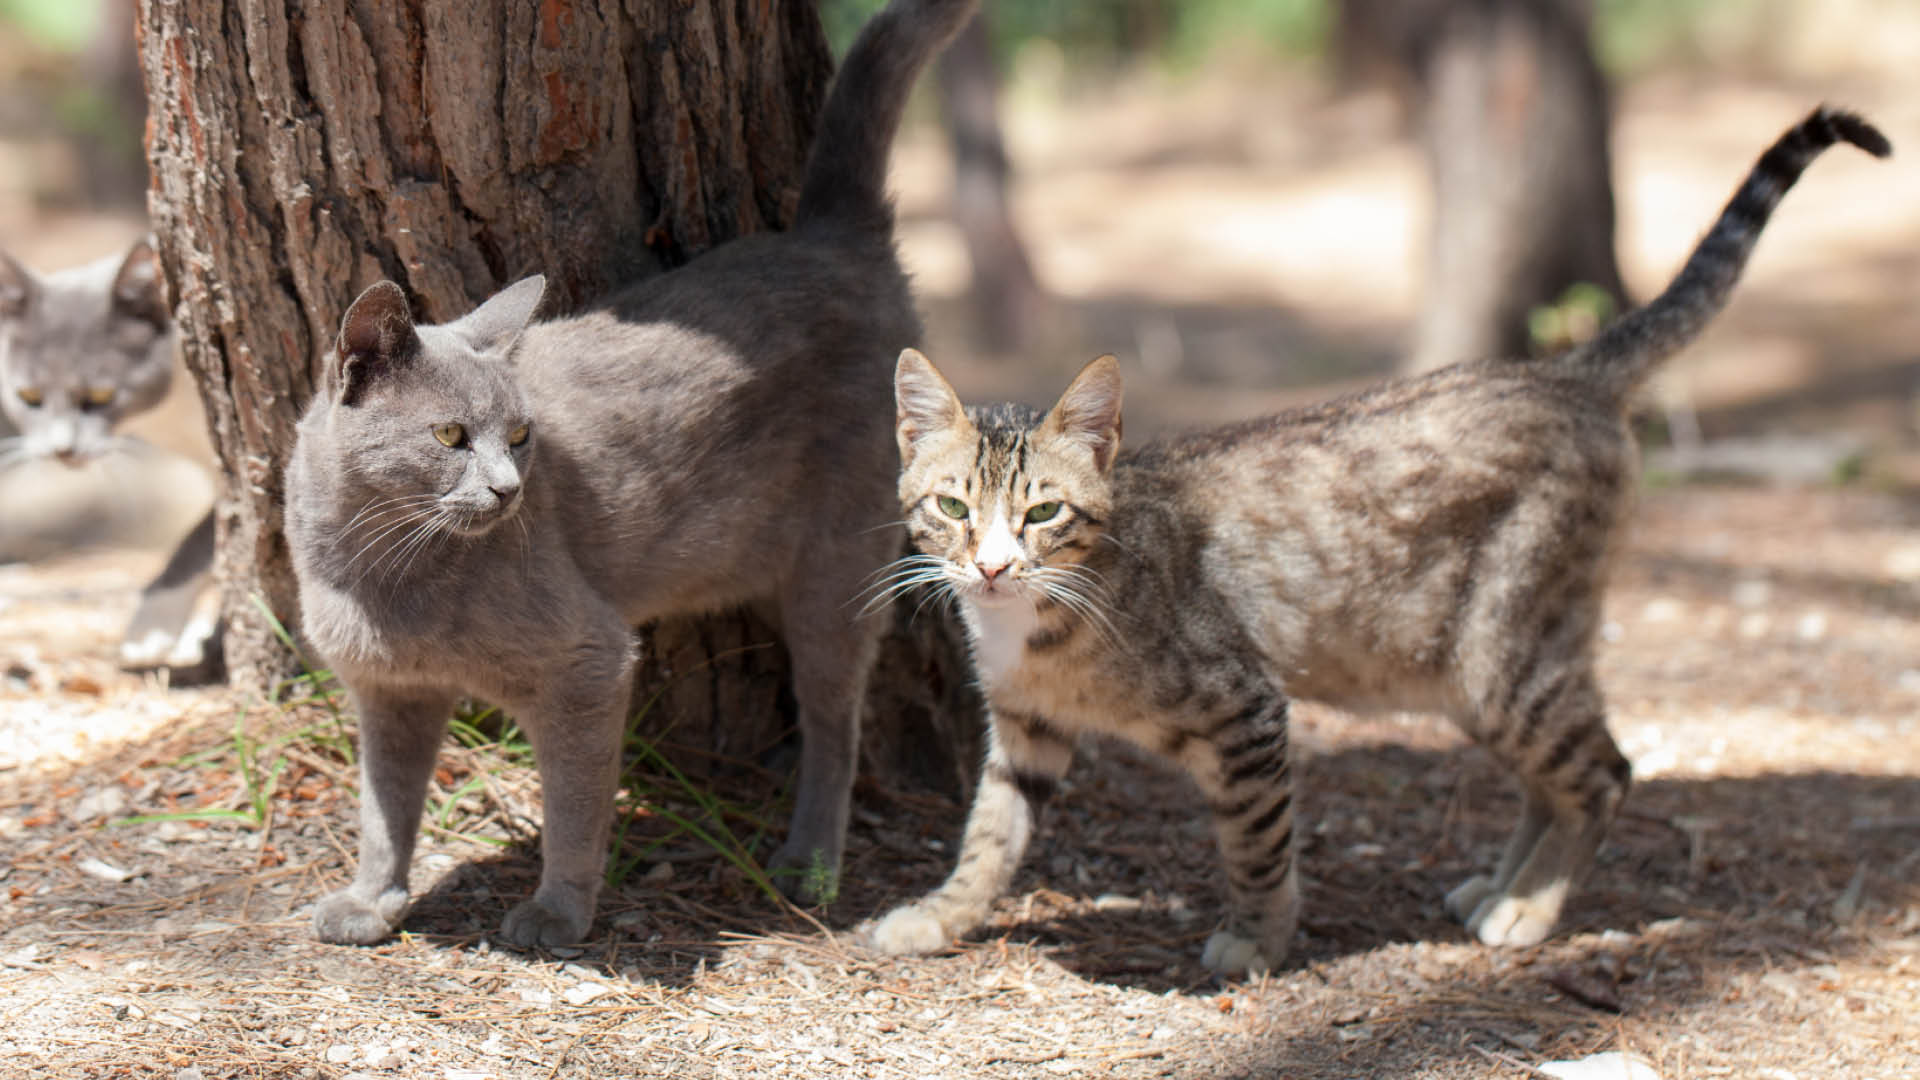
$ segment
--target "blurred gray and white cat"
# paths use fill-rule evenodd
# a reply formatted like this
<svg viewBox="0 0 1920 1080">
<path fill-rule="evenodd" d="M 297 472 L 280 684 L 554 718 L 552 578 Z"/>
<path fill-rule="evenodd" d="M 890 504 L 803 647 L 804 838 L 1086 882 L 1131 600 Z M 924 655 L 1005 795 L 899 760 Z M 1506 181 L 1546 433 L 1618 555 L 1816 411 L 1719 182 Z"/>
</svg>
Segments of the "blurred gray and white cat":
<svg viewBox="0 0 1920 1080">
<path fill-rule="evenodd" d="M 427 783 L 454 702 L 471 693 L 512 711 L 534 744 L 544 795 L 541 880 L 533 896 L 507 914 L 501 936 L 519 945 L 568 945 L 588 934 L 602 882 L 635 658 L 633 627 L 658 618 L 751 606 L 778 628 L 790 655 L 803 744 L 791 828 L 773 862 L 777 881 L 808 900 L 828 900 L 837 887 L 865 682 L 881 626 L 848 603 L 899 548 L 889 370 L 898 351 L 918 338 L 921 324 L 895 250 L 885 178 L 889 149 L 917 73 L 973 13 L 975 0 L 893 0 L 854 41 L 827 100 L 790 231 L 739 237 L 670 272 L 633 283 L 579 316 L 532 322 L 544 281 L 525 278 L 451 324 L 416 325 L 400 286 L 379 281 L 349 307 L 321 389 L 302 418 L 286 477 L 286 533 L 300 585 L 302 633 L 350 689 L 360 721 L 363 778 L 359 865 L 352 884 L 315 904 L 315 931 L 323 941 L 373 943 L 397 927 L 408 903 L 408 872 Z"/>
<path fill-rule="evenodd" d="M 156 407 L 167 393 L 174 365 L 169 311 L 155 251 L 145 238 L 120 255 L 42 276 L 0 251 L 0 408 L 20 433 L 0 442 L 0 470 L 40 458 L 78 467 L 115 453 L 138 452 L 144 445 L 115 431 L 123 420 Z M 169 667 L 178 675 L 208 675 L 217 664 L 218 632 L 215 616 L 196 609 L 210 575 L 213 555 L 213 518 L 210 511 L 181 542 L 158 577 L 146 587 L 121 645 L 121 662 L 131 669 Z"/>
</svg>

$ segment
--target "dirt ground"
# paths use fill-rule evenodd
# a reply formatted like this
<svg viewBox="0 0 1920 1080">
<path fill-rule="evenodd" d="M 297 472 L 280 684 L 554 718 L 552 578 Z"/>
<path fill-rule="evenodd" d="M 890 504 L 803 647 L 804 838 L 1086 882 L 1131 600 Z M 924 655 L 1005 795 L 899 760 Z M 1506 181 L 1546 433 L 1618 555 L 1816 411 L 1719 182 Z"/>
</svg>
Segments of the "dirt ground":
<svg viewBox="0 0 1920 1080">
<path fill-rule="evenodd" d="M 497 946 L 489 934 L 533 882 L 537 788 L 524 764 L 460 748 L 445 755 L 419 857 L 408 934 L 374 949 L 318 945 L 307 933 L 307 905 L 351 870 L 353 797 L 328 710 L 216 689 L 174 690 L 113 668 L 114 638 L 158 552 L 99 548 L 0 571 L 0 1076 L 149 1077 L 1005 1077 L 1528 1077 L 1539 1064 L 1613 1049 L 1641 1054 L 1663 1077 L 1920 1077 L 1920 472 L 1914 469 L 1920 360 L 1920 97 L 1901 84 L 1658 84 L 1625 94 L 1617 135 L 1626 273 L 1643 296 L 1657 289 L 1764 143 L 1822 96 L 1867 109 L 1905 155 L 1883 165 L 1835 152 L 1787 199 L 1734 306 L 1662 389 L 1696 408 L 1710 437 L 1847 430 L 1869 448 L 1847 486 L 1649 486 L 1610 597 L 1601 677 L 1639 781 L 1594 873 L 1554 940 L 1531 950 L 1474 946 L 1439 911 L 1443 892 L 1488 863 L 1519 803 L 1495 767 L 1441 720 L 1298 711 L 1306 918 L 1286 969 L 1250 982 L 1209 977 L 1196 955 L 1221 912 L 1223 886 L 1196 794 L 1156 764 L 1113 744 L 1089 745 L 992 927 L 932 959 L 882 959 L 849 942 L 852 924 L 939 881 L 951 858 L 964 805 L 940 795 L 860 786 L 843 897 L 824 913 L 782 911 L 710 847 L 670 833 L 669 812 L 697 813 L 682 792 L 630 822 L 637 872 L 604 900 L 598 938 L 584 949 L 535 954 Z M 1138 87 L 1068 112 L 1029 108 L 1016 123 L 1023 223 L 1068 332 L 1045 359 L 972 363 L 962 342 L 953 237 L 936 215 L 943 170 L 931 134 L 914 133 L 900 154 L 905 248 L 929 301 L 935 355 L 969 396 L 1050 396 L 1092 351 L 1117 350 L 1128 364 L 1129 435 L 1247 415 L 1349 387 L 1390 367 L 1417 293 L 1418 165 L 1378 100 L 1333 102 L 1283 84 L 1256 110 L 1200 88 L 1165 101 Z M 741 835 L 780 815 L 763 777 L 738 769 L 718 788 Z"/>
</svg>

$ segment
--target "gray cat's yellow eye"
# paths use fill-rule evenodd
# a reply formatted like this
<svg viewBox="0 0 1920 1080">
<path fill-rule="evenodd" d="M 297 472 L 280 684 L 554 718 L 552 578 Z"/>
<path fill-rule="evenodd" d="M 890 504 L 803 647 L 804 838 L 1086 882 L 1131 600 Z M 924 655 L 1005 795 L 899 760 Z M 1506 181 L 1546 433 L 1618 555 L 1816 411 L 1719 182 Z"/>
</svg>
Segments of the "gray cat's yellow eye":
<svg viewBox="0 0 1920 1080">
<path fill-rule="evenodd" d="M 1025 514 L 1025 522 L 1032 524 L 1038 524 L 1052 520 L 1059 514 L 1062 504 L 1058 501 L 1051 501 L 1032 505 Z"/>
<path fill-rule="evenodd" d="M 949 496 L 938 496 L 937 504 L 942 512 L 956 520 L 965 520 L 968 516 L 968 506 L 959 499 Z"/>
<path fill-rule="evenodd" d="M 115 396 L 115 389 L 109 386 L 100 386 L 88 389 L 85 394 L 84 400 L 87 407 L 102 408 L 112 403 Z"/>
<path fill-rule="evenodd" d="M 510 432 L 508 439 L 509 445 L 516 447 L 525 443 L 530 435 L 530 426 L 524 424 Z"/>
<path fill-rule="evenodd" d="M 22 402 L 29 407 L 36 408 L 42 404 L 43 398 L 42 392 L 36 388 L 21 387 L 17 391 L 17 395 Z"/>
<path fill-rule="evenodd" d="M 463 425 L 456 423 L 449 423 L 433 427 L 433 433 L 437 440 L 446 446 L 451 448 L 460 446 L 465 440 L 466 434 Z"/>
</svg>

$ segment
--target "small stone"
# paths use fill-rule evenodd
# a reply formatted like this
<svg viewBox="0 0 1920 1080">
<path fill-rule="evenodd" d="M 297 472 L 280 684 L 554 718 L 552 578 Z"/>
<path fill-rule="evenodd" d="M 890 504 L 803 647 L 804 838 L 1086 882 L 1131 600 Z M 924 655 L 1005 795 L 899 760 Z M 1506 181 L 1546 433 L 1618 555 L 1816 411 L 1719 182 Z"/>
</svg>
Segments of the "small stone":
<svg viewBox="0 0 1920 1080">
<path fill-rule="evenodd" d="M 69 821 L 75 824 L 85 824 L 96 820 L 116 817 L 124 813 L 128 804 L 127 794 L 117 784 L 111 784 L 93 790 L 79 800 L 68 814 Z"/>
<path fill-rule="evenodd" d="M 1642 620 L 1651 623 L 1662 623 L 1678 621 L 1684 613 L 1684 606 L 1678 601 L 1671 598 L 1657 598 L 1647 603 L 1642 612 Z"/>
<path fill-rule="evenodd" d="M 357 1055 L 354 1047 L 344 1044 L 337 1044 L 328 1047 L 324 1053 L 325 1060 L 331 1064 L 343 1064 L 353 1059 Z"/>
<path fill-rule="evenodd" d="M 585 1005 L 611 992 L 612 988 L 602 983 L 592 982 L 580 982 L 563 991 L 562 996 L 567 1003 L 576 1006 Z"/>
<path fill-rule="evenodd" d="M 1772 597 L 1772 586 L 1768 581 L 1761 579 L 1747 579 L 1736 584 L 1732 591 L 1732 601 L 1736 606 L 1746 608 L 1757 608 L 1765 606 Z"/>
<path fill-rule="evenodd" d="M 175 1075 L 175 1080 L 205 1080 L 204 1074 L 198 1067 L 186 1067 L 178 1070 Z"/>
<path fill-rule="evenodd" d="M 1816 642 L 1825 637 L 1828 627 L 1828 619 L 1824 612 L 1816 610 L 1805 613 L 1796 623 L 1796 634 L 1802 642 Z"/>
<path fill-rule="evenodd" d="M 641 878 L 642 883 L 656 886 L 665 884 L 673 878 L 675 872 L 672 863 L 663 861 L 653 864 Z"/>
</svg>

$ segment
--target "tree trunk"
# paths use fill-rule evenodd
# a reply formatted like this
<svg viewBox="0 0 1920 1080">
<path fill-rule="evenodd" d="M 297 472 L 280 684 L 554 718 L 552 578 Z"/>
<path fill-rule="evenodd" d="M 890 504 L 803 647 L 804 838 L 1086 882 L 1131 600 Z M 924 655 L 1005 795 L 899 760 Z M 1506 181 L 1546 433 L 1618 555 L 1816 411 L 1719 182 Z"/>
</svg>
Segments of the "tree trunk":
<svg viewBox="0 0 1920 1080">
<path fill-rule="evenodd" d="M 425 321 L 449 321 L 521 275 L 546 274 L 548 313 L 564 311 L 740 234 L 786 224 L 832 64 L 813 6 L 798 0 L 685 3 L 678 0 L 547 0 L 539 4 L 471 4 L 440 0 L 371 6 L 336 0 L 141 0 L 138 43 L 150 96 L 150 205 L 186 362 L 200 389 L 228 485 L 219 505 L 219 567 L 230 669 L 238 686 L 265 687 L 294 667 L 259 608 L 297 627 L 297 589 L 281 528 L 283 464 L 343 312 L 360 289 L 383 277 L 402 283 Z M 783 655 L 763 623 L 740 614 L 660 627 L 634 703 L 654 702 L 652 730 L 708 756 L 764 750 L 790 723 Z"/>
<path fill-rule="evenodd" d="M 1399 92 L 1423 143 L 1434 197 L 1425 291 L 1408 369 L 1424 370 L 1465 359 L 1523 356 L 1579 338 L 1625 300 L 1614 251 L 1614 209 L 1608 145 L 1609 110 L 1605 80 L 1592 56 L 1589 0 L 1344 0 L 1341 36 L 1347 60 L 1386 77 Z M 1594 288 L 1587 298 L 1568 291 L 1582 283 Z"/>
<path fill-rule="evenodd" d="M 1005 355 L 1020 354 L 1034 346 L 1046 314 L 1046 300 L 1012 218 L 1007 192 L 1011 169 L 999 121 L 997 75 L 986 16 L 980 13 L 968 24 L 942 55 L 936 65 L 942 118 L 950 139 L 954 162 L 953 213 L 966 242 L 971 268 L 971 303 L 976 341 L 987 352 Z"/>
</svg>

